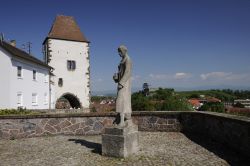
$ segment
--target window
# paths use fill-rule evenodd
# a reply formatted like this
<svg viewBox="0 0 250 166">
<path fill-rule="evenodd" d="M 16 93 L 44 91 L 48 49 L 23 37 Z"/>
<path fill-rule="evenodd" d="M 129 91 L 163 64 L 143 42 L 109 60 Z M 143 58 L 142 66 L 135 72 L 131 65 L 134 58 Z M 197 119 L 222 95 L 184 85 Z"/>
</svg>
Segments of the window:
<svg viewBox="0 0 250 166">
<path fill-rule="evenodd" d="M 22 67 L 21 66 L 17 66 L 17 75 L 20 79 L 22 76 Z"/>
<path fill-rule="evenodd" d="M 63 86 L 63 79 L 61 78 L 59 78 L 58 82 L 58 86 L 61 87 Z"/>
<path fill-rule="evenodd" d="M 20 107 L 23 105 L 22 100 L 22 94 L 23 93 L 19 92 L 17 94 L 17 106 Z"/>
<path fill-rule="evenodd" d="M 70 70 L 75 70 L 76 68 L 76 62 L 72 60 L 68 60 L 67 63 L 67 69 Z"/>
<path fill-rule="evenodd" d="M 33 80 L 36 80 L 36 70 L 33 70 Z"/>
<path fill-rule="evenodd" d="M 45 105 L 48 104 L 48 97 L 47 93 L 44 93 L 44 103 Z"/>
<path fill-rule="evenodd" d="M 37 105 L 37 93 L 32 93 L 32 105 Z"/>
</svg>

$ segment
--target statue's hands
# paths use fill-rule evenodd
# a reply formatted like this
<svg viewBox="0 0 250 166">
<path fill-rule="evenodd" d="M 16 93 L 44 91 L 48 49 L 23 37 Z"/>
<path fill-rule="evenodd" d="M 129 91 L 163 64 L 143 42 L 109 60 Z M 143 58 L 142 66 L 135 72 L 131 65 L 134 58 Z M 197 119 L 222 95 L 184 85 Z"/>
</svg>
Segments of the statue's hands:
<svg viewBox="0 0 250 166">
<path fill-rule="evenodd" d="M 123 87 L 123 85 L 119 84 L 118 85 L 118 89 L 122 89 Z"/>
<path fill-rule="evenodd" d="M 118 80 L 118 74 L 116 72 L 113 76 L 113 79 L 117 84 Z"/>
</svg>

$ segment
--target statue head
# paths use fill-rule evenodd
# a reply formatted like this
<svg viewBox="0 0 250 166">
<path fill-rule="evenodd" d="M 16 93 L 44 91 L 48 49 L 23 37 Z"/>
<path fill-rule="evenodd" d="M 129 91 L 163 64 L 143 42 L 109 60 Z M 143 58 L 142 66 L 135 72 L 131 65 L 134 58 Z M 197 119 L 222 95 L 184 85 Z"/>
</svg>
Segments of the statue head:
<svg viewBox="0 0 250 166">
<path fill-rule="evenodd" d="M 122 45 L 120 47 L 119 45 L 118 52 L 120 56 L 120 57 L 124 58 L 127 54 L 127 50 L 126 46 Z"/>
</svg>

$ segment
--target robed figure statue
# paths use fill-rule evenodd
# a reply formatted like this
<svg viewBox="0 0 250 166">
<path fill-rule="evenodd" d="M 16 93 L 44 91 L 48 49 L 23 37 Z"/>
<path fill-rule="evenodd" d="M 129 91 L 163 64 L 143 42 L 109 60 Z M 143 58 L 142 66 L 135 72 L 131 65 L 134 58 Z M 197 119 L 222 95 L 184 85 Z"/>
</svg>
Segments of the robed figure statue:
<svg viewBox="0 0 250 166">
<path fill-rule="evenodd" d="M 118 125 L 121 126 L 125 126 L 125 121 L 131 121 L 131 111 L 132 113 L 131 104 L 131 77 L 132 63 L 129 56 L 128 57 L 127 49 L 125 46 L 122 45 L 118 48 L 118 52 L 120 56 L 122 59 L 118 67 L 118 73 L 115 73 L 113 77 L 114 81 L 118 84 L 117 87 L 117 92 L 116 107 L 116 111 L 117 113 L 118 111 L 120 120 Z"/>
</svg>

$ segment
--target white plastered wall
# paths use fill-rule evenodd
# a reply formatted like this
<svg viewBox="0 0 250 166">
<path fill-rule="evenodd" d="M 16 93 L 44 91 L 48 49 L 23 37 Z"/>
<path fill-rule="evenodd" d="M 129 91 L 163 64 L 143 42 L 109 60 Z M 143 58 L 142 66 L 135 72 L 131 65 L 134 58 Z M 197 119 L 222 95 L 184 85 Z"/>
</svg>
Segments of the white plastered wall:
<svg viewBox="0 0 250 166">
<path fill-rule="evenodd" d="M 89 48 L 88 43 L 84 42 L 80 42 L 64 40 L 52 39 L 48 39 L 46 43 L 49 48 L 49 54 L 51 55 L 49 65 L 54 68 L 53 75 L 54 73 L 55 89 L 55 98 L 56 100 L 62 96 L 63 94 L 70 93 L 74 95 L 79 99 L 81 104 L 83 108 L 89 108 L 90 101 L 89 96 L 90 91 L 89 84 L 89 63 L 88 52 Z M 76 69 L 72 71 L 67 69 L 67 60 L 72 60 L 76 61 Z M 58 86 L 58 81 L 59 77 L 63 79 L 63 86 L 61 87 Z"/>
<path fill-rule="evenodd" d="M 49 71 L 49 69 L 31 62 L 29 62 L 16 58 L 12 58 L 11 62 L 12 62 L 11 70 L 10 75 L 10 99 L 11 97 L 10 103 L 10 107 L 13 108 L 17 108 L 17 93 L 22 93 L 22 107 L 24 107 L 28 109 L 49 109 L 49 94 L 50 96 L 49 87 L 49 80 L 44 77 L 48 77 Z M 17 77 L 17 66 L 21 66 L 22 68 L 22 77 Z M 32 93 L 36 93 L 37 95 L 37 102 L 36 104 L 32 103 Z M 33 70 L 37 71 L 36 72 L 36 80 L 33 80 Z M 47 94 L 47 102 L 45 102 L 45 94 Z"/>
<path fill-rule="evenodd" d="M 10 108 L 10 70 L 11 62 L 10 57 L 5 50 L 0 47 L 0 68 L 1 66 L 0 75 L 0 109 Z"/>
</svg>

